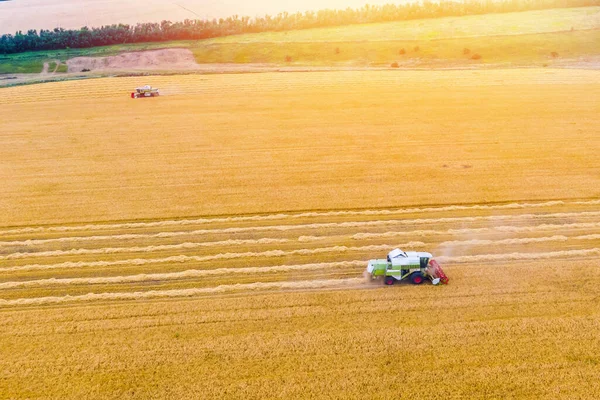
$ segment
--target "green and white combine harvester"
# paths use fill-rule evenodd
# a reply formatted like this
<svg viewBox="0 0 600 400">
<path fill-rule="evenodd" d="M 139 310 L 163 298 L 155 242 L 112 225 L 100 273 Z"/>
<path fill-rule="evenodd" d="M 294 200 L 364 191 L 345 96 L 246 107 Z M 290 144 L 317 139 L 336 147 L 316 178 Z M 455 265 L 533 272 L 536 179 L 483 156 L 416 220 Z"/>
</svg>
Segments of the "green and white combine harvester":
<svg viewBox="0 0 600 400">
<path fill-rule="evenodd" d="M 431 253 L 423 252 L 416 252 L 412 251 L 406 252 L 399 249 L 395 249 L 388 254 L 387 259 L 373 259 L 368 262 L 367 271 L 370 275 L 372 279 L 382 279 L 386 285 L 392 285 L 397 281 L 409 281 L 414 284 L 421 284 L 426 280 L 430 280 L 435 285 L 440 283 L 447 284 L 449 280 L 440 266 L 434 259 Z"/>
<path fill-rule="evenodd" d="M 159 90 L 148 85 L 145 86 L 136 88 L 135 90 L 136 91 L 131 93 L 131 98 L 155 97 L 157 97 L 160 95 Z"/>
</svg>

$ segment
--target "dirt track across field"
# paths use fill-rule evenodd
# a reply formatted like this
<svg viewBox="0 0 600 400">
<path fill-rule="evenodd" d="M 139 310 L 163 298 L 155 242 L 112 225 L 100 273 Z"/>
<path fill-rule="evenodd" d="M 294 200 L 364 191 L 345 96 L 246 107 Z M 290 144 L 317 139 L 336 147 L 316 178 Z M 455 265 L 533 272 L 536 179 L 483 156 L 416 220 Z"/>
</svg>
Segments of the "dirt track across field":
<svg viewBox="0 0 600 400">
<path fill-rule="evenodd" d="M 148 51 L 124 53 L 116 56 L 100 57 L 77 57 L 67 61 L 68 68 L 68 72 L 81 72 L 84 70 L 94 71 L 103 70 L 128 70 L 151 69 L 190 70 L 194 69 L 198 66 L 191 51 L 187 49 L 165 49 Z"/>
</svg>

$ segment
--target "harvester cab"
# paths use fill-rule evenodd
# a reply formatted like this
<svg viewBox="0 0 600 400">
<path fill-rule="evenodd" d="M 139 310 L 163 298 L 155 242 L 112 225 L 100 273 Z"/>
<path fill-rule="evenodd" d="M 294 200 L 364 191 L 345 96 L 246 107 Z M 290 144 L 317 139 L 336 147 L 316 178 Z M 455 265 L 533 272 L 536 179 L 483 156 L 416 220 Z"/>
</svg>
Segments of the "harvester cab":
<svg viewBox="0 0 600 400">
<path fill-rule="evenodd" d="M 449 280 L 440 266 L 434 259 L 431 253 L 423 252 L 416 252 L 412 251 L 406 252 L 399 249 L 395 249 L 387 254 L 387 259 L 373 259 L 368 262 L 367 273 L 374 279 L 383 278 L 385 285 L 392 285 L 397 281 L 407 280 L 414 284 L 420 284 L 429 279 L 435 285 L 440 283 L 447 284 Z"/>
<path fill-rule="evenodd" d="M 131 94 L 131 98 L 150 97 L 157 97 L 160 95 L 159 90 L 148 85 L 145 86 L 136 88 L 134 93 L 133 91 Z"/>
</svg>

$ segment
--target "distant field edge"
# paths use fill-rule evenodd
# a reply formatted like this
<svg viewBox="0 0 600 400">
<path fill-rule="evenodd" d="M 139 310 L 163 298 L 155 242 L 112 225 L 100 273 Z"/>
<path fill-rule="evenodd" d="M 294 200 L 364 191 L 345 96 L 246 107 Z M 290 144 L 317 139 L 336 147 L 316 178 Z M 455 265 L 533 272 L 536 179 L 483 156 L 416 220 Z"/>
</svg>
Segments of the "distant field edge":
<svg viewBox="0 0 600 400">
<path fill-rule="evenodd" d="M 42 50 L 11 54 L 0 54 L 0 78 L 6 74 L 41 74 L 40 79 L 30 79 L 36 82 L 50 79 L 59 80 L 79 71 L 72 68 L 66 73 L 67 61 L 77 57 L 104 57 L 148 51 L 180 49 L 190 51 L 198 64 L 211 64 L 226 63 L 239 64 L 266 63 L 283 67 L 292 66 L 335 66 L 349 63 L 353 65 L 388 66 L 396 62 L 403 68 L 405 64 L 436 68 L 449 64 L 485 66 L 496 63 L 508 63 L 512 65 L 551 65 L 583 56 L 600 56 L 597 44 L 600 39 L 600 6 L 579 7 L 513 12 L 346 25 L 341 26 L 239 34 L 219 38 L 131 43 L 85 48 L 73 48 L 61 50 Z M 58 61 L 61 67 L 48 74 L 44 72 L 43 64 Z M 101 73 L 106 76 L 117 72 L 92 68 L 92 73 Z M 0 79 L 0 86 L 14 85 Z M 171 70 L 166 63 L 163 72 Z"/>
</svg>

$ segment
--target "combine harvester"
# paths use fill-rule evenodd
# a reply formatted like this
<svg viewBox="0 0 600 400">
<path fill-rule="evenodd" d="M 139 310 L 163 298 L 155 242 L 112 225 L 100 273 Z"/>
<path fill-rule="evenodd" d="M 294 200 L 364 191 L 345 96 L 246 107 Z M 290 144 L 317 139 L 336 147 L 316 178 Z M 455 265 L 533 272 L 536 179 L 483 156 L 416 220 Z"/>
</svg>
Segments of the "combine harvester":
<svg viewBox="0 0 600 400">
<path fill-rule="evenodd" d="M 159 90 L 148 85 L 134 89 L 136 91 L 131 93 L 131 98 L 150 97 L 157 97 L 160 95 Z"/>
<path fill-rule="evenodd" d="M 382 277 L 386 285 L 392 285 L 397 281 L 407 280 L 414 284 L 422 284 L 427 278 L 435 285 L 440 283 L 447 284 L 449 280 L 440 266 L 433 258 L 432 254 L 425 252 L 405 252 L 399 249 L 395 249 L 388 254 L 387 259 L 373 259 L 368 262 L 367 271 L 373 280 Z"/>
</svg>

